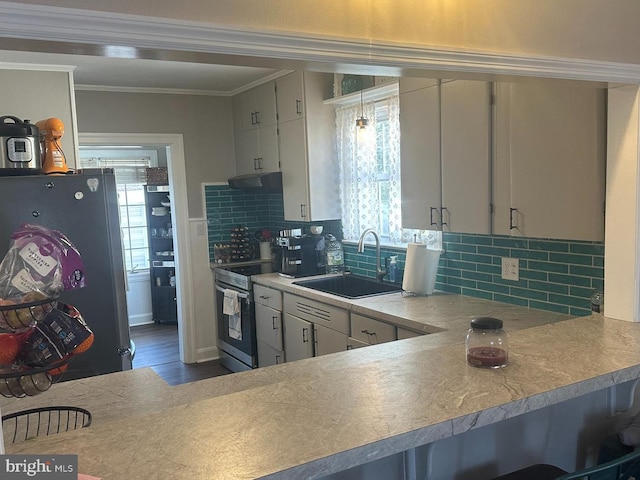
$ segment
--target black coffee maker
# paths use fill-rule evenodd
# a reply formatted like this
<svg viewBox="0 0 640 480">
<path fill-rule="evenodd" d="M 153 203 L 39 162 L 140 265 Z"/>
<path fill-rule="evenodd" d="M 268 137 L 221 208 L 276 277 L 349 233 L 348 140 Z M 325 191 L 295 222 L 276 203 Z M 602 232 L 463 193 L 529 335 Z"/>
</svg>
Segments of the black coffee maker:
<svg viewBox="0 0 640 480">
<path fill-rule="evenodd" d="M 276 238 L 276 257 L 278 262 L 280 274 L 289 277 L 299 277 L 315 275 L 320 273 L 324 273 L 324 237 L 320 240 L 318 235 L 303 235 L 301 229 L 291 229 L 287 230 L 281 230 Z M 322 248 L 321 253 L 316 249 Z"/>
</svg>

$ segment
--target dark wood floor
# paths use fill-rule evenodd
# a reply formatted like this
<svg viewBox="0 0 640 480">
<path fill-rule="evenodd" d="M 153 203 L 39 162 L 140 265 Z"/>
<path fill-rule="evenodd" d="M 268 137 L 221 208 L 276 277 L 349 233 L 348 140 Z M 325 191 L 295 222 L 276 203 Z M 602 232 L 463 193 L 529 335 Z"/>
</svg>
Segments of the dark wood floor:
<svg viewBox="0 0 640 480">
<path fill-rule="evenodd" d="M 133 363 L 133 368 L 150 367 L 170 385 L 176 385 L 231 373 L 216 360 L 193 364 L 186 364 L 180 361 L 177 324 L 148 324 L 130 328 L 131 338 L 134 342 L 136 347 Z"/>
</svg>

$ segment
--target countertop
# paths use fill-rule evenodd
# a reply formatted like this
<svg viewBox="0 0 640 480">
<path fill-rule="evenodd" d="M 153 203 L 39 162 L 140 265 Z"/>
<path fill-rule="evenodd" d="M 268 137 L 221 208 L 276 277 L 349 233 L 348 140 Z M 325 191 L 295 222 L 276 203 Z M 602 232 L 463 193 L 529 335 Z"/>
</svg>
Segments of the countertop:
<svg viewBox="0 0 640 480">
<path fill-rule="evenodd" d="M 28 399 L 0 399 L 3 414 L 40 405 L 72 405 L 89 409 L 95 418 L 89 428 L 6 446 L 7 453 L 78 453 L 80 471 L 103 478 L 181 478 L 190 479 L 315 478 L 583 395 L 637 379 L 640 375 L 640 325 L 609 319 L 601 315 L 575 318 L 455 295 L 404 298 L 399 294 L 389 294 L 375 306 L 373 298 L 346 304 L 353 311 L 404 320 L 412 328 L 438 328 L 446 331 L 389 343 L 171 387 L 148 368 L 55 384 L 47 393 Z M 510 342 L 509 367 L 496 370 L 478 369 L 465 365 L 464 338 L 470 317 L 488 314 L 504 319 Z M 289 281 L 262 274 L 256 281 L 300 293 Z M 343 299 L 323 297 L 340 304 Z"/>
</svg>

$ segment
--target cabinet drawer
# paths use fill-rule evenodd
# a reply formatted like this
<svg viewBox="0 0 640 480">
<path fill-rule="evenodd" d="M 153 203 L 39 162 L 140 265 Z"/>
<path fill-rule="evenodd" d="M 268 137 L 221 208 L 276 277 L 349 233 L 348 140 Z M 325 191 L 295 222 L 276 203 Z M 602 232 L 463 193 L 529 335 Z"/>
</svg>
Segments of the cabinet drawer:
<svg viewBox="0 0 640 480">
<path fill-rule="evenodd" d="M 397 339 L 395 326 L 376 320 L 357 314 L 351 314 L 351 323 L 352 337 L 363 342 L 370 344 L 376 344 L 394 341 Z"/>
<path fill-rule="evenodd" d="M 253 288 L 254 296 L 254 303 L 264 305 L 280 311 L 282 311 L 282 295 L 280 291 L 267 287 L 260 285 L 254 284 Z"/>
<path fill-rule="evenodd" d="M 277 350 L 283 350 L 282 319 L 282 315 L 280 311 L 261 304 L 255 304 L 256 320 L 256 332 L 258 340 L 272 347 Z"/>
<path fill-rule="evenodd" d="M 349 335 L 350 330 L 349 325 L 349 312 L 346 310 L 292 294 L 284 293 L 284 310 L 285 312 L 315 324 L 320 324 L 332 329 Z"/>
</svg>

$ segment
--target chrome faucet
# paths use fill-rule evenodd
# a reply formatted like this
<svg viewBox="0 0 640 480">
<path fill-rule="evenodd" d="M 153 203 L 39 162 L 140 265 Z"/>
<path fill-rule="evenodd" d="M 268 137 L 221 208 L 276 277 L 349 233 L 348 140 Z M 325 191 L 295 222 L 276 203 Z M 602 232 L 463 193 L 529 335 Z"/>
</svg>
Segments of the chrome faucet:
<svg viewBox="0 0 640 480">
<path fill-rule="evenodd" d="M 364 231 L 361 235 L 358 242 L 358 253 L 364 252 L 364 239 L 367 234 L 370 233 L 374 236 L 376 243 L 376 275 L 377 281 L 382 281 L 383 277 L 387 274 L 387 269 L 382 267 L 381 261 L 380 242 L 378 234 L 372 229 L 370 228 Z"/>
</svg>

